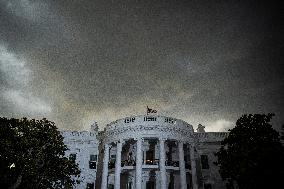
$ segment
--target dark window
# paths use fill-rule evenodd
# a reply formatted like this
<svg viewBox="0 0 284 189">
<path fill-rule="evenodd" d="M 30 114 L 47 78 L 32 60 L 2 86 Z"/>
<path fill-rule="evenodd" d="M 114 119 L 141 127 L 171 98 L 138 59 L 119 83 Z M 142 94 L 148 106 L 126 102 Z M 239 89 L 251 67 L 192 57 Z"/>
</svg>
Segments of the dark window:
<svg viewBox="0 0 284 189">
<path fill-rule="evenodd" d="M 108 168 L 111 169 L 115 168 L 115 161 L 112 161 L 108 163 Z"/>
<path fill-rule="evenodd" d="M 87 183 L 87 185 L 86 189 L 94 189 L 94 183 Z"/>
<path fill-rule="evenodd" d="M 69 159 L 75 161 L 76 159 L 76 154 L 70 154 L 69 157 Z"/>
<path fill-rule="evenodd" d="M 113 184 L 109 184 L 108 187 L 108 189 L 114 189 L 114 185 Z"/>
<path fill-rule="evenodd" d="M 127 185 L 127 189 L 132 189 L 132 182 L 129 182 Z"/>
<path fill-rule="evenodd" d="M 155 189 L 155 182 L 153 181 L 147 181 L 146 184 L 146 189 Z"/>
<path fill-rule="evenodd" d="M 96 169 L 96 162 L 94 161 L 89 161 L 89 168 L 92 169 Z"/>
<path fill-rule="evenodd" d="M 184 155 L 184 161 L 187 162 L 188 162 L 188 156 L 186 155 Z"/>
<path fill-rule="evenodd" d="M 211 184 L 204 184 L 204 189 L 212 189 L 212 188 Z"/>
<path fill-rule="evenodd" d="M 168 189 L 174 189 L 174 184 L 175 186 L 174 180 L 174 176 L 173 172 L 170 173 L 169 182 Z"/>
<path fill-rule="evenodd" d="M 208 158 L 208 156 L 206 155 L 201 155 L 201 159 L 202 169 L 209 169 Z"/>
<path fill-rule="evenodd" d="M 234 187 L 233 183 L 226 183 L 226 189 L 234 189 Z"/>
<path fill-rule="evenodd" d="M 90 155 L 89 168 L 92 169 L 96 169 L 97 167 L 97 160 L 98 156 L 93 154 Z"/>
<path fill-rule="evenodd" d="M 185 155 L 184 157 L 185 165 L 186 170 L 187 169 L 191 169 L 190 159 L 189 155 Z"/>
<path fill-rule="evenodd" d="M 97 155 L 90 155 L 90 161 L 97 161 Z"/>
<path fill-rule="evenodd" d="M 90 155 L 89 168 L 92 169 L 96 169 L 96 167 L 97 155 Z"/>
</svg>

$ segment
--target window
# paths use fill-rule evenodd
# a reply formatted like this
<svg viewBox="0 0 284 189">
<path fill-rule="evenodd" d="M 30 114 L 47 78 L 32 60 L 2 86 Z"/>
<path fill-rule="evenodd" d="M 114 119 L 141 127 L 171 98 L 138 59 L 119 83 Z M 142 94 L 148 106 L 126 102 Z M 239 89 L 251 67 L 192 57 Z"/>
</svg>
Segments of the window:
<svg viewBox="0 0 284 189">
<path fill-rule="evenodd" d="M 212 189 L 212 188 L 211 184 L 204 184 L 204 189 Z"/>
<path fill-rule="evenodd" d="M 89 162 L 89 168 L 92 169 L 96 169 L 96 162 L 90 161 Z"/>
<path fill-rule="evenodd" d="M 109 184 L 108 187 L 108 189 L 114 189 L 114 185 L 113 184 Z"/>
<path fill-rule="evenodd" d="M 127 185 L 127 189 L 132 189 L 132 182 L 129 182 Z"/>
<path fill-rule="evenodd" d="M 201 161 L 202 169 L 209 169 L 208 158 L 208 156 L 206 155 L 201 155 Z"/>
<path fill-rule="evenodd" d="M 168 189 L 174 189 L 175 182 L 174 181 L 174 176 L 173 172 L 170 173 L 169 182 Z"/>
<path fill-rule="evenodd" d="M 150 150 L 146 151 L 146 164 L 153 165 L 154 163 L 154 159 L 155 161 L 154 156 L 154 151 L 153 150 Z"/>
<path fill-rule="evenodd" d="M 92 169 L 96 169 L 96 167 L 97 155 L 92 155 L 94 154 L 90 155 L 89 168 Z"/>
<path fill-rule="evenodd" d="M 69 157 L 70 160 L 75 161 L 76 159 L 76 154 L 70 154 Z"/>
<path fill-rule="evenodd" d="M 153 181 L 147 181 L 146 184 L 146 189 L 155 189 L 155 182 Z"/>
<path fill-rule="evenodd" d="M 186 169 L 191 169 L 190 158 L 190 156 L 188 154 L 184 156 L 185 166 Z"/>
<path fill-rule="evenodd" d="M 87 185 L 86 189 L 94 189 L 94 183 L 87 183 Z"/>
<path fill-rule="evenodd" d="M 97 161 L 97 155 L 92 155 L 94 154 L 90 155 L 90 161 Z"/>
<path fill-rule="evenodd" d="M 234 183 L 226 183 L 226 189 L 234 189 Z"/>
</svg>

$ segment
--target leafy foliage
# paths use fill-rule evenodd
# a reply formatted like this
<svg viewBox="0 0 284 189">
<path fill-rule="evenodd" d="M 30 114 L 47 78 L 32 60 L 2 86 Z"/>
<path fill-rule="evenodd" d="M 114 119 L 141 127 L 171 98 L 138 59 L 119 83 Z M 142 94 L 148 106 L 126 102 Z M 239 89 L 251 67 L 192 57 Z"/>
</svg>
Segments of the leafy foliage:
<svg viewBox="0 0 284 189">
<path fill-rule="evenodd" d="M 1 188 L 23 188 L 27 189 L 32 188 L 71 188 L 80 174 L 78 167 L 75 163 L 64 156 L 67 147 L 63 142 L 63 138 L 54 123 L 45 119 L 39 120 L 29 120 L 26 118 L 20 119 L 14 119 L 0 118 L 0 184 Z"/>
<path fill-rule="evenodd" d="M 236 126 L 232 129 L 231 129 L 228 137 L 222 141 L 220 150 L 216 154 L 218 161 L 215 163 L 221 167 L 219 171 L 223 179 L 227 179 L 230 184 L 227 186 L 231 186 L 235 181 L 240 189 L 271 188 L 275 188 L 282 185 L 282 181 L 284 174 L 284 148 L 280 140 L 279 133 L 273 129 L 269 122 L 270 122 L 274 114 L 269 114 L 267 115 L 261 114 L 248 115 L 244 115 L 236 121 Z"/>
</svg>

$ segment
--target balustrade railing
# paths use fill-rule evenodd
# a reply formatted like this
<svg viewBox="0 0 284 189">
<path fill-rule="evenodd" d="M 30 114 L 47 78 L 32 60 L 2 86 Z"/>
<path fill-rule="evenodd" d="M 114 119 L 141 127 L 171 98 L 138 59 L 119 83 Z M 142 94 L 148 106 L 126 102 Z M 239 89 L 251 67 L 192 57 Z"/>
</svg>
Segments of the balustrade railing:
<svg viewBox="0 0 284 189">
<path fill-rule="evenodd" d="M 121 167 L 128 166 L 136 166 L 136 161 L 132 160 L 123 160 L 125 161 L 121 161 Z M 145 160 L 147 161 L 143 164 L 146 165 L 159 165 L 159 159 L 155 159 L 153 160 Z M 165 164 L 167 166 L 179 167 L 179 161 L 166 161 Z M 109 162 L 108 167 L 110 169 L 116 168 L 115 167 L 115 161 L 111 161 L 113 162 Z M 187 169 L 191 169 L 191 167 L 190 163 L 185 162 L 187 163 L 185 163 L 185 168 Z"/>
<path fill-rule="evenodd" d="M 166 161 L 166 166 L 180 167 L 179 166 L 179 161 Z"/>
<path fill-rule="evenodd" d="M 127 166 L 136 166 L 136 161 L 132 160 L 123 160 L 125 161 L 121 161 L 121 165 L 122 167 Z"/>
</svg>

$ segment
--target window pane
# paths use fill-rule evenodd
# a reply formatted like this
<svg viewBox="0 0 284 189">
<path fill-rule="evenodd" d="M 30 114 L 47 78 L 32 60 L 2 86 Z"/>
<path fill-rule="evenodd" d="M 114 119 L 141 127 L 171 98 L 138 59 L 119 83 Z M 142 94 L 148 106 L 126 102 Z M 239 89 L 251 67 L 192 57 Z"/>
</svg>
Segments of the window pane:
<svg viewBox="0 0 284 189">
<path fill-rule="evenodd" d="M 208 156 L 206 155 L 201 155 L 201 159 L 202 169 L 209 169 L 208 158 Z"/>
<path fill-rule="evenodd" d="M 130 181 L 127 186 L 127 189 L 132 189 L 132 183 Z"/>
<path fill-rule="evenodd" d="M 89 168 L 92 169 L 96 169 L 96 162 L 94 161 L 89 161 Z"/>
<path fill-rule="evenodd" d="M 204 184 L 204 189 L 212 189 L 212 188 L 211 184 Z"/>
<path fill-rule="evenodd" d="M 155 189 L 155 183 L 152 181 L 147 181 L 146 184 L 146 189 Z"/>
<path fill-rule="evenodd" d="M 90 155 L 90 161 L 97 161 L 97 155 L 92 155 L 94 154 Z"/>
</svg>

